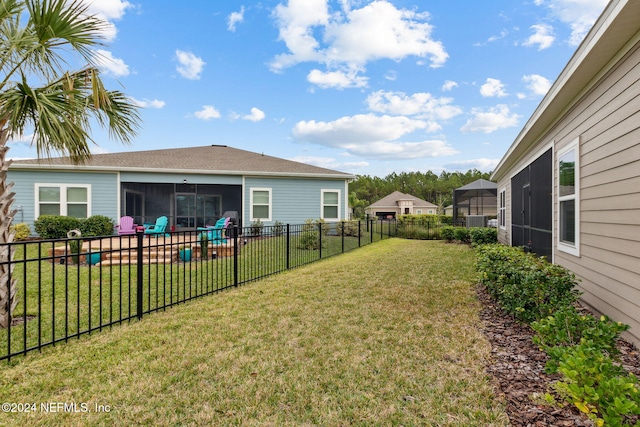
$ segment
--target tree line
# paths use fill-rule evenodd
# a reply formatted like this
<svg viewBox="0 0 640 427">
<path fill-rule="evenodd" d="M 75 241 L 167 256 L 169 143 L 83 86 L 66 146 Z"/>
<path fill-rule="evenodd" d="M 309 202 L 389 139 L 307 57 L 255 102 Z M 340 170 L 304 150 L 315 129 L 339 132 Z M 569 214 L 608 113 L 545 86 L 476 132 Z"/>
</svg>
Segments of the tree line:
<svg viewBox="0 0 640 427">
<path fill-rule="evenodd" d="M 366 175 L 357 175 L 355 180 L 349 184 L 349 204 L 354 210 L 354 217 L 362 218 L 366 207 L 395 191 L 399 191 L 403 193 L 412 195 L 432 203 L 439 207 L 439 212 L 443 212 L 444 207 L 453 204 L 453 190 L 480 179 L 489 180 L 491 173 L 473 169 L 466 172 L 442 172 L 439 176 L 432 171 L 422 172 L 410 172 L 392 173 L 383 178 Z"/>
</svg>

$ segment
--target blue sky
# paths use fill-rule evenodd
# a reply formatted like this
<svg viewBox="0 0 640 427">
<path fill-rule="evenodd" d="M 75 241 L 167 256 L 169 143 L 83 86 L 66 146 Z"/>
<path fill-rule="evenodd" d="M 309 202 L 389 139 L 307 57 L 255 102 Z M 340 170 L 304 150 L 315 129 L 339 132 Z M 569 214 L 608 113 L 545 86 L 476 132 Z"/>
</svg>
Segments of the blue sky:
<svg viewBox="0 0 640 427">
<path fill-rule="evenodd" d="M 244 1 L 86 0 L 91 10 L 109 22 L 105 45 L 98 54 L 107 88 L 122 90 L 141 106 L 142 128 L 131 147 L 119 145 L 96 127 L 94 153 L 158 149 L 221 144 L 352 173 L 384 177 L 391 172 L 493 170 L 606 5 L 608 0 L 431 0 L 286 0 Z M 27 135 L 10 141 L 9 158 L 36 157 Z"/>
</svg>

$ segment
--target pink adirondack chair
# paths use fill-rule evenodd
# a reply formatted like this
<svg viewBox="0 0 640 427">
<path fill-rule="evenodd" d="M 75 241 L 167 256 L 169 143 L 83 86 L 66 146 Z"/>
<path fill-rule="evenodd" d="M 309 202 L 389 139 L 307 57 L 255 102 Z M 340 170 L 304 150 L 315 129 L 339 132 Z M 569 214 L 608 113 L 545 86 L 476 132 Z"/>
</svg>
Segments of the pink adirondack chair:
<svg viewBox="0 0 640 427">
<path fill-rule="evenodd" d="M 128 216 L 124 216 L 120 218 L 120 224 L 115 226 L 119 235 L 123 235 L 134 234 L 136 233 L 136 228 L 137 224 L 134 223 L 133 217 Z"/>
</svg>

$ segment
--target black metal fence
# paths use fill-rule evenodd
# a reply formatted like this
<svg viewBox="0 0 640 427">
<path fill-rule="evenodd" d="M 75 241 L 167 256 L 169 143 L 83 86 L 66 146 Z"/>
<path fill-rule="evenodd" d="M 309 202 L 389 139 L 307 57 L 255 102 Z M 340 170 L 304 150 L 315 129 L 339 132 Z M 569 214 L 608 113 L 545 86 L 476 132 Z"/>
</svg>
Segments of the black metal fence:
<svg viewBox="0 0 640 427">
<path fill-rule="evenodd" d="M 192 299 L 217 292 L 358 248 L 398 234 L 397 221 L 367 221 L 236 228 L 228 229 L 224 236 L 216 231 L 173 232 L 157 236 L 143 234 L 86 238 L 13 242 L 6 245 L 12 255 L 10 260 L 0 260 L 4 264 L 9 264 L 11 273 L 8 282 L 15 281 L 18 301 L 11 319 L 11 327 L 0 329 L 0 360 L 7 359 L 113 326 Z"/>
</svg>

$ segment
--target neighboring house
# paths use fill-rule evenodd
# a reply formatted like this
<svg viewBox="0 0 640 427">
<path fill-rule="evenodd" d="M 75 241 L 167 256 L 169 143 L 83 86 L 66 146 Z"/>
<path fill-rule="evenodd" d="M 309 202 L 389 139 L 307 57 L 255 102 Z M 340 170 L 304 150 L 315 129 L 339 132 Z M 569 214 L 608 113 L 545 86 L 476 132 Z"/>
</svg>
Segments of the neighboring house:
<svg viewBox="0 0 640 427">
<path fill-rule="evenodd" d="M 414 196 L 396 191 L 370 205 L 365 209 L 365 213 L 370 217 L 376 217 L 384 219 L 394 218 L 398 215 L 409 214 L 419 215 L 420 214 L 437 214 L 437 206 L 431 203 Z"/>
<path fill-rule="evenodd" d="M 42 214 L 57 214 L 83 218 L 95 215 L 103 215 L 118 221 L 122 215 L 133 216 L 138 224 L 154 223 L 158 216 L 167 216 L 172 229 L 192 230 L 213 223 L 227 211 L 237 211 L 239 225 L 247 226 L 258 219 L 268 226 L 276 222 L 299 224 L 310 218 L 321 218 L 329 222 L 347 219 L 348 210 L 348 182 L 356 177 L 349 174 L 220 145 L 206 146 L 104 154 L 96 154 L 84 165 L 75 166 L 66 158 L 14 161 L 9 169 L 8 182 L 15 182 L 13 189 L 16 194 L 14 208 L 19 210 L 13 222 L 25 222 L 33 228 L 33 222 Z"/>
<path fill-rule="evenodd" d="M 443 212 L 444 210 L 444 215 L 451 216 L 453 215 L 454 206 L 453 205 L 449 205 L 445 207 L 444 206 Z"/>
<path fill-rule="evenodd" d="M 492 176 L 498 183 L 499 241 L 516 246 L 528 245 L 536 252 L 573 271 L 578 278 L 583 300 L 594 309 L 630 326 L 631 339 L 640 344 L 640 0 L 611 0 L 606 8 L 498 165 Z"/>
</svg>

